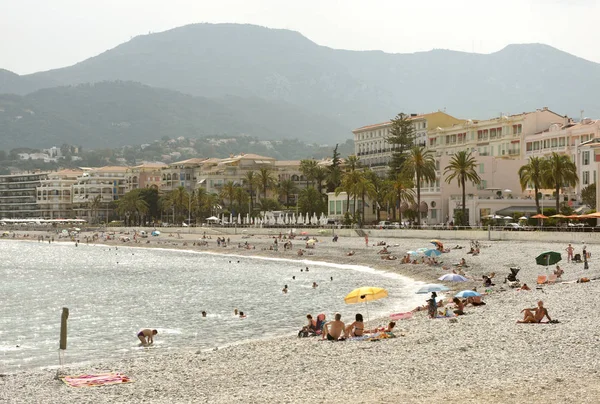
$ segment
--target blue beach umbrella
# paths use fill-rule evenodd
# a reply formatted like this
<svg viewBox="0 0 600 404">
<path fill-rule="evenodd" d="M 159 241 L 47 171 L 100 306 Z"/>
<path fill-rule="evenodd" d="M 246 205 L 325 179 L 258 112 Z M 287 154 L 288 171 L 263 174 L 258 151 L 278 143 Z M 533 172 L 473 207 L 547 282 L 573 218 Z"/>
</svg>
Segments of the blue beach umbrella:
<svg viewBox="0 0 600 404">
<path fill-rule="evenodd" d="M 455 297 L 460 298 L 464 298 L 481 296 L 481 294 L 475 291 L 471 290 L 465 290 L 458 292 L 455 296 Z"/>
<path fill-rule="evenodd" d="M 424 248 L 419 248 L 415 251 L 422 253 L 424 253 L 430 249 L 426 247 L 422 247 Z"/>
<path fill-rule="evenodd" d="M 410 255 L 416 255 L 420 254 L 416 251 L 414 251 L 410 250 L 412 251 L 407 251 L 407 254 Z"/>
<path fill-rule="evenodd" d="M 449 288 L 443 285 L 439 284 L 427 284 L 422 287 L 415 293 L 420 294 L 425 294 L 433 292 L 440 292 L 447 291 L 450 289 Z"/>
<path fill-rule="evenodd" d="M 441 254 L 441 252 L 439 250 L 435 249 L 429 249 L 425 251 L 424 250 L 424 254 L 429 257 L 436 256 L 442 255 Z"/>
</svg>

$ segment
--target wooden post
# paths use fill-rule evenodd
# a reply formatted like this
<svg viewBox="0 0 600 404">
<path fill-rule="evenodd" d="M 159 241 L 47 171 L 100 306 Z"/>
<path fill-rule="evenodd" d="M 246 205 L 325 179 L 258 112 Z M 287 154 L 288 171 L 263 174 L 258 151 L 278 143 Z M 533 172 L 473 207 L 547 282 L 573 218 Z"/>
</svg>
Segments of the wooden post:
<svg viewBox="0 0 600 404">
<path fill-rule="evenodd" d="M 60 337 L 59 349 L 64 350 L 68 349 L 67 348 L 67 321 L 69 314 L 69 309 L 65 307 L 62 310 L 61 320 Z"/>
</svg>

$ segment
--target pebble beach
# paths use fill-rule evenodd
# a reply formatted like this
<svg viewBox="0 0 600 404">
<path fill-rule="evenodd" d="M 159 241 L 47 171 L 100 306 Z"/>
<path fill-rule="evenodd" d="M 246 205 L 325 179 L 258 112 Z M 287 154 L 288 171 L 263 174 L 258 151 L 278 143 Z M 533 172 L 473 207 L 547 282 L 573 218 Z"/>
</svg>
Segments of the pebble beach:
<svg viewBox="0 0 600 404">
<path fill-rule="evenodd" d="M 400 274 L 425 283 L 442 283 L 436 279 L 452 270 L 463 257 L 470 267 L 463 269 L 470 282 L 445 284 L 454 291 L 476 287 L 483 293 L 481 277 L 495 271 L 494 285 L 484 299 L 487 305 L 479 307 L 466 306 L 465 315 L 450 319 L 428 319 L 426 312 L 416 312 L 412 318 L 398 322 L 395 331 L 396 338 L 374 341 L 327 342 L 320 339 L 290 336 L 229 346 L 214 351 L 201 351 L 192 346 L 174 353 L 149 352 L 143 357 L 108 362 L 100 358 L 90 365 L 60 369 L 59 373 L 71 375 L 120 371 L 132 379 L 133 383 L 87 388 L 70 388 L 56 378 L 57 369 L 38 370 L 0 375 L 0 403 L 122 403 L 137 402 L 162 403 L 218 403 L 259 402 L 282 403 L 355 401 L 373 403 L 393 402 L 414 403 L 448 402 L 497 403 L 510 401 L 514 403 L 597 403 L 600 399 L 600 367 L 597 351 L 600 341 L 600 328 L 595 320 L 594 310 L 600 303 L 598 279 L 600 272 L 600 249 L 599 245 L 587 245 L 592 255 L 587 271 L 582 263 L 567 263 L 564 242 L 483 241 L 479 256 L 468 255 L 469 241 L 446 239 L 442 240 L 450 252 L 440 256 L 444 267 L 384 260 L 377 253 L 382 247 L 372 245 L 385 240 L 391 253 L 400 258 L 409 250 L 431 246 L 428 239 L 398 238 L 371 235 L 368 248 L 361 237 L 342 237 L 336 242 L 322 235 L 310 255 L 299 257 L 296 252 L 303 242 L 295 240 L 293 251 L 271 250 L 273 236 L 229 235 L 231 243 L 225 248 L 216 246 L 216 234 L 212 235 L 208 246 L 192 246 L 199 236 L 188 234 L 172 237 L 166 233 L 134 247 L 183 248 L 224 254 L 247 255 L 321 261 L 368 266 Z M 534 257 L 547 250 L 562 252 L 564 274 L 560 282 L 536 288 L 537 275 L 551 273 L 553 268 L 536 265 Z M 534 306 L 540 299 L 558 324 L 516 324 L 522 318 L 521 309 Z M 532 288 L 531 292 L 513 289 L 503 282 L 512 267 L 521 267 L 518 278 Z M 386 325 L 389 318 L 371 320 L 370 327 Z M 238 244 L 247 241 L 257 249 L 238 248 Z M 591 278 L 592 282 L 576 283 L 582 277 Z M 101 241 L 107 244 L 125 244 L 118 241 Z M 583 246 L 574 244 L 577 254 Z M 450 292 L 444 296 L 446 301 L 454 294 Z M 424 304 L 429 295 L 422 295 Z"/>
</svg>

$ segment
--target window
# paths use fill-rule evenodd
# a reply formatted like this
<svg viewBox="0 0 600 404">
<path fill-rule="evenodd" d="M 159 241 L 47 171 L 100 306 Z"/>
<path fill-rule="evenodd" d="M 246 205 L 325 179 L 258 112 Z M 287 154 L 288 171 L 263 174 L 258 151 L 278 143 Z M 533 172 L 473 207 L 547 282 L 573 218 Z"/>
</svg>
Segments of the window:
<svg viewBox="0 0 600 404">
<path fill-rule="evenodd" d="M 588 151 L 584 151 L 582 154 L 582 164 L 585 165 L 589 165 L 590 161 L 590 152 Z"/>
<path fill-rule="evenodd" d="M 496 128 L 496 132 L 498 137 L 501 137 L 502 135 L 502 128 L 500 127 L 498 128 Z"/>
<path fill-rule="evenodd" d="M 331 200 L 333 201 L 329 201 L 329 215 L 333 215 L 335 211 L 334 212 L 335 201 Z"/>
<path fill-rule="evenodd" d="M 497 129 L 494 128 L 490 129 L 490 138 L 496 138 L 496 130 Z"/>
<path fill-rule="evenodd" d="M 561 147 L 564 147 L 566 143 L 565 140 L 565 139 L 566 138 L 562 137 L 558 139 L 559 143 L 560 148 Z"/>
<path fill-rule="evenodd" d="M 479 173 L 484 173 L 484 163 L 481 163 L 479 166 Z"/>
<path fill-rule="evenodd" d="M 518 125 L 513 125 L 513 135 L 520 134 L 522 133 L 522 125 L 520 124 L 516 124 Z"/>
<path fill-rule="evenodd" d="M 431 219 L 437 219 L 437 209 L 431 209 L 430 211 L 430 215 Z"/>
<path fill-rule="evenodd" d="M 589 171 L 583 171 L 582 174 L 582 179 L 583 185 L 589 185 Z"/>
<path fill-rule="evenodd" d="M 533 150 L 532 145 L 532 143 L 531 142 L 527 142 L 526 145 L 526 151 L 528 151 L 528 152 Z"/>
</svg>

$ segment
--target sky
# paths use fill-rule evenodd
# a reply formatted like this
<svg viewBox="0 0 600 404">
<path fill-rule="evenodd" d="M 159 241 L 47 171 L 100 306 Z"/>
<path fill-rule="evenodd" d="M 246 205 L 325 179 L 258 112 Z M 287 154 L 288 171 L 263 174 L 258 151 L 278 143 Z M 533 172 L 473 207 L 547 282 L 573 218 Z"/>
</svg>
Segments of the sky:
<svg viewBox="0 0 600 404">
<path fill-rule="evenodd" d="M 493 53 L 512 43 L 543 43 L 600 64 L 600 47 L 595 44 L 598 37 L 596 25 L 600 2 L 595 0 L 509 0 L 499 1 L 475 0 L 160 0 L 0 0 L 0 68 L 23 74 L 71 65 L 112 48 L 138 35 L 162 31 L 192 23 L 246 23 L 298 31 L 315 43 L 333 48 L 355 50 L 381 50 L 392 53 L 409 53 L 434 49 L 447 49 L 480 53 Z"/>
</svg>

